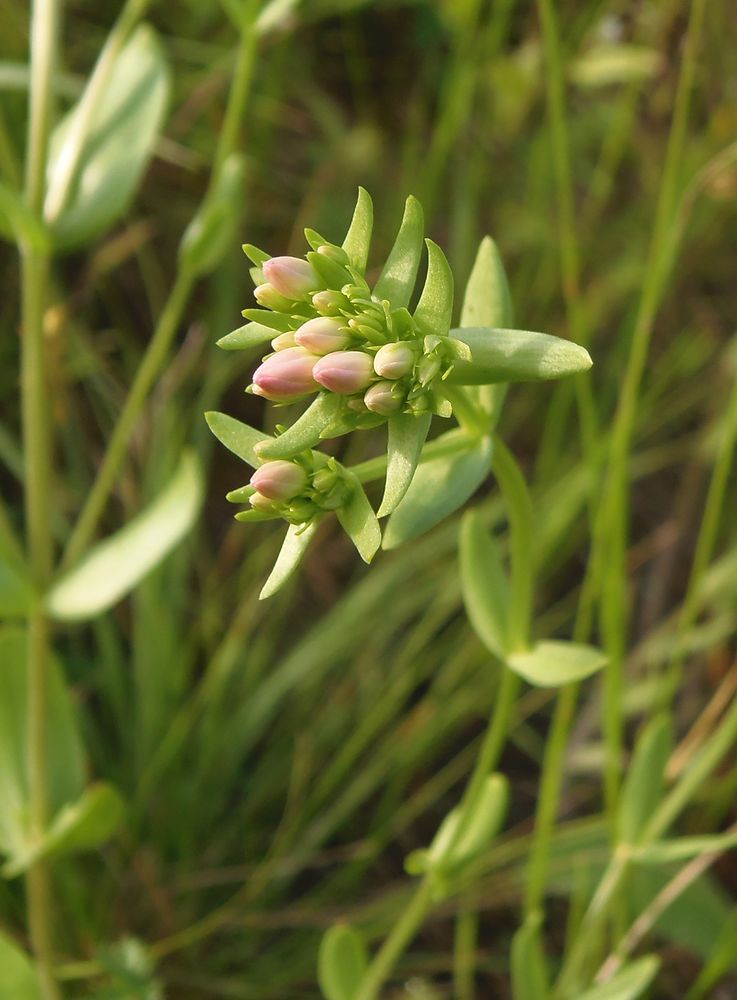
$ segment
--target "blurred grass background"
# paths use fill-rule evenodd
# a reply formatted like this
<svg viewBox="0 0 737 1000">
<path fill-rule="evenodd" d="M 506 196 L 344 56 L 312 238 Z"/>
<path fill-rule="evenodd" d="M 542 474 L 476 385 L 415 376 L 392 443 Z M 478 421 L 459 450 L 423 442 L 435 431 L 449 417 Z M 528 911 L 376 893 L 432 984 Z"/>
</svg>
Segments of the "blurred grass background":
<svg viewBox="0 0 737 1000">
<path fill-rule="evenodd" d="M 300 255 L 305 224 L 338 239 L 348 220 L 358 183 L 370 190 L 377 208 L 373 260 L 384 259 L 406 194 L 421 198 L 431 236 L 445 248 L 462 289 L 481 236 L 492 233 L 508 266 L 519 326 L 571 337 L 571 301 L 596 363 L 591 375 L 598 443 L 605 444 L 621 385 L 662 174 L 689 5 L 679 0 L 578 0 L 559 7 L 580 287 L 564 287 L 559 230 L 561 198 L 553 164 L 546 100 L 551 77 L 536 6 L 520 0 L 416 0 L 412 3 L 306 0 L 275 5 L 258 42 L 242 135 L 248 166 L 236 243 L 212 276 L 198 284 L 167 367 L 141 418 L 106 521 L 110 530 L 132 516 L 171 472 L 185 443 L 194 442 L 209 471 L 209 496 L 196 533 L 116 611 L 65 634 L 59 646 L 84 722 L 93 772 L 119 784 L 130 805 L 123 834 L 101 856 L 65 866 L 58 878 L 65 918 L 59 932 L 73 989 L 89 972 L 79 957 L 111 963 L 99 945 L 130 936 L 146 943 L 170 998 L 315 999 L 315 954 L 321 933 L 344 916 L 380 940 L 407 894 L 402 857 L 427 841 L 458 794 L 495 694 L 499 671 L 465 623 L 457 577 L 455 520 L 364 569 L 340 533 L 327 529 L 296 582 L 265 605 L 256 597 L 279 544 L 279 531 L 236 525 L 223 493 L 247 480 L 247 470 L 210 439 L 201 412 L 218 407 L 254 424 L 265 419 L 260 401 L 242 394 L 253 360 L 214 348 L 253 298 L 241 241 Z M 630 472 L 632 532 L 627 564 L 632 618 L 624 709 L 634 728 L 670 660 L 715 455 L 735 427 L 737 203 L 737 22 L 731 0 L 709 0 L 685 145 L 676 263 L 657 318 L 637 412 Z M 178 241 L 204 193 L 238 44 L 234 2 L 180 2 L 148 10 L 173 68 L 173 93 L 163 138 L 127 221 L 87 252 L 63 257 L 55 271 L 55 303 L 46 320 L 53 384 L 49 399 L 58 438 L 55 531 L 62 538 L 86 494 L 106 439 L 174 279 Z M 600 447 L 586 450 L 571 386 L 516 386 L 509 396 L 500 428 L 525 468 L 536 497 L 541 568 L 539 628 L 568 635 L 589 546 L 587 498 L 600 481 Z M 483 914 L 477 972 L 478 997 L 508 997 L 507 955 L 516 917 L 551 694 L 531 690 L 522 698 L 502 766 L 514 789 L 508 834 L 481 867 L 474 891 Z M 734 477 L 730 467 L 714 553 L 683 641 L 689 658 L 674 711 L 680 735 L 698 743 L 710 722 L 700 714 L 711 699 L 733 691 L 737 593 Z M 599 686 L 585 688 L 566 773 L 564 812 L 555 846 L 555 889 L 568 896 L 606 854 L 601 823 Z M 679 999 L 714 955 L 715 934 L 730 914 L 737 873 L 729 856 L 687 902 L 692 926 L 660 929 L 665 964 L 654 996 Z M 26 112 L 27 4 L 2 0 L 0 164 L 9 178 L 20 175 Z M 0 258 L 5 295 L 0 346 L 0 476 L 10 504 L 20 503 L 15 254 L 5 247 Z M 397 974 L 396 997 L 450 997 L 453 902 L 431 920 Z M 61 105 L 77 95 L 118 11 L 116 3 L 69 1 L 66 10 Z M 683 832 L 710 832 L 733 820 L 737 767 L 732 761 L 702 790 Z M 22 899 L 15 883 L 2 883 L 0 907 L 8 928 L 22 924 Z M 352 461 L 380 452 L 383 440 L 366 435 L 350 445 Z M 491 523 L 503 524 L 493 489 L 483 501 Z M 562 919 L 551 931 L 552 950 L 565 947 Z"/>
</svg>

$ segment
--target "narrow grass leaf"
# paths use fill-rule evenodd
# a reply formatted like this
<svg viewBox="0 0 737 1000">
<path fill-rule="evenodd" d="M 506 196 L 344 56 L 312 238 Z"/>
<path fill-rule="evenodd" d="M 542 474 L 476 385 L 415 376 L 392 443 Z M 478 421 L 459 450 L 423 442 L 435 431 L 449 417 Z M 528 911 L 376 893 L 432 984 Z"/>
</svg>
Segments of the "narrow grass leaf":
<svg viewBox="0 0 737 1000">
<path fill-rule="evenodd" d="M 256 452 L 259 460 L 289 458 L 317 444 L 323 431 L 337 421 L 344 402 L 341 397 L 329 392 L 320 392 L 301 416 L 278 437 L 264 440 L 257 445 Z"/>
<path fill-rule="evenodd" d="M 87 788 L 78 801 L 65 805 L 53 820 L 42 839 L 29 840 L 21 851 L 12 855 L 2 868 L 3 877 L 11 878 L 23 873 L 41 858 L 69 854 L 97 847 L 106 842 L 116 830 L 123 816 L 123 801 L 117 790 L 110 784 L 98 783 Z"/>
<path fill-rule="evenodd" d="M 650 864 L 666 864 L 687 860 L 703 854 L 720 853 L 732 849 L 737 846 L 737 833 L 720 834 L 678 838 L 639 846 L 632 853 L 632 858 L 639 863 Z"/>
<path fill-rule="evenodd" d="M 388 428 L 387 471 L 384 493 L 378 513 L 379 518 L 392 513 L 406 494 L 416 470 L 422 449 L 428 433 L 431 421 L 431 414 L 418 415 L 401 413 L 389 419 Z"/>
<path fill-rule="evenodd" d="M 453 276 L 445 255 L 438 245 L 431 240 L 425 239 L 428 252 L 428 266 L 426 279 L 414 315 L 415 324 L 423 335 L 432 335 L 445 336 L 450 328 L 453 304 Z"/>
<path fill-rule="evenodd" d="M 39 981 L 36 970 L 29 956 L 9 938 L 0 932 L 0 1000 L 41 1000 Z"/>
<path fill-rule="evenodd" d="M 404 213 L 398 234 L 379 278 L 372 292 L 379 299 L 388 299 L 394 309 L 408 306 L 415 283 L 422 254 L 423 241 L 424 218 L 421 204 L 411 195 L 406 201 Z"/>
<path fill-rule="evenodd" d="M 627 844 L 637 844 L 651 816 L 654 807 L 660 800 L 663 792 L 665 771 L 673 746 L 673 724 L 668 715 L 662 714 L 649 721 L 638 740 L 627 773 L 619 803 L 618 830 L 619 840 Z"/>
<path fill-rule="evenodd" d="M 467 344 L 471 348 L 472 361 L 456 361 L 448 379 L 451 384 L 474 385 L 486 383 L 535 381 L 556 379 L 588 370 L 593 363 L 585 348 L 566 340 L 546 334 L 529 331 L 482 327 L 454 328 L 450 334 Z"/>
<path fill-rule="evenodd" d="M 258 346 L 270 341 L 275 337 L 275 330 L 257 322 L 249 322 L 221 338 L 216 342 L 218 347 L 225 350 L 240 350 Z"/>
<path fill-rule="evenodd" d="M 526 920 L 523 925 L 513 936 L 511 948 L 511 975 L 513 1000 L 547 1000 L 550 996 L 550 990 L 548 972 L 540 934 L 541 919 L 537 915 Z"/>
<path fill-rule="evenodd" d="M 350 498 L 347 503 L 336 511 L 339 522 L 351 539 L 362 558 L 366 563 L 370 563 L 381 545 L 381 530 L 375 513 L 361 485 L 355 477 L 351 477 L 353 481 L 353 490 Z"/>
<path fill-rule="evenodd" d="M 489 473 L 492 451 L 491 438 L 485 437 L 475 441 L 469 440 L 468 448 L 421 462 L 404 497 L 392 514 L 386 526 L 383 545 L 384 549 L 393 549 L 429 530 L 464 505 L 476 491 Z M 428 448 L 440 444 L 446 435 L 433 439 Z"/>
<path fill-rule="evenodd" d="M 539 687 L 554 687 L 583 680 L 603 668 L 607 662 L 607 657 L 602 651 L 590 646 L 559 640 L 548 640 L 537 643 L 532 650 L 510 654 L 506 658 L 507 666 L 529 683 Z"/>
<path fill-rule="evenodd" d="M 297 569 L 313 538 L 319 522 L 315 519 L 307 526 L 300 526 L 290 525 L 272 571 L 260 593 L 259 599 L 264 600 L 274 595 L 287 581 Z"/>
<path fill-rule="evenodd" d="M 78 620 L 92 617 L 105 611 L 127 594 L 154 568 L 189 531 L 199 510 L 203 494 L 203 484 L 199 465 L 193 453 L 186 453 L 170 482 L 157 498 L 125 527 L 111 537 L 100 543 L 52 588 L 47 603 L 49 613 L 58 620 Z"/>
<path fill-rule="evenodd" d="M 476 633 L 484 644 L 494 655 L 503 660 L 508 650 L 507 626 L 511 605 L 511 598 L 508 578 L 504 569 L 498 547 L 477 511 L 470 511 L 464 515 L 461 524 L 459 553 L 461 585 L 464 603 L 469 620 Z"/>
<path fill-rule="evenodd" d="M 261 459 L 257 457 L 255 449 L 257 445 L 265 441 L 270 440 L 267 435 L 228 415 L 217 411 L 208 411 L 205 415 L 206 422 L 214 435 L 228 449 L 252 467 L 256 469 L 261 463 Z"/>
<path fill-rule="evenodd" d="M 81 245 L 102 233 L 124 213 L 133 197 L 150 158 L 163 121 L 170 85 L 167 60 L 152 27 L 140 25 L 117 56 L 106 86 L 81 134 L 79 127 L 80 110 L 89 99 L 87 90 L 54 131 L 51 141 L 45 212 L 56 247 L 66 250 Z M 62 200 L 71 178 L 69 198 Z"/>
<path fill-rule="evenodd" d="M 363 976 L 368 966 L 368 957 L 366 948 L 362 938 L 355 929 L 345 924 L 339 924 L 330 928 L 323 937 L 320 945 L 318 957 L 318 983 L 325 1000 L 352 1000 L 356 995 Z"/>
<path fill-rule="evenodd" d="M 351 259 L 353 266 L 363 273 L 366 269 L 368 261 L 373 225 L 373 203 L 371 197 L 363 187 L 359 187 L 357 200 L 352 219 L 342 246 Z"/>
<path fill-rule="evenodd" d="M 636 1000 L 644 994 L 656 976 L 660 963 L 656 956 L 645 956 L 619 972 L 606 983 L 596 985 L 577 996 L 574 1000 Z"/>
</svg>

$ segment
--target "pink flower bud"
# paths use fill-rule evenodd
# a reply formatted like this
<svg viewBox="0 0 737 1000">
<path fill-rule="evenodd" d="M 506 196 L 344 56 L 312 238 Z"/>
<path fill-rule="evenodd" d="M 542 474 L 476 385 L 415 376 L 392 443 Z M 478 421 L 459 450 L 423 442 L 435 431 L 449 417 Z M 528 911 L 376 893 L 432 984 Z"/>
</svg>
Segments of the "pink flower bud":
<svg viewBox="0 0 737 1000">
<path fill-rule="evenodd" d="M 250 496 L 249 503 L 253 509 L 266 513 L 275 513 L 273 501 L 260 493 L 256 492 Z"/>
<path fill-rule="evenodd" d="M 398 379 L 411 371 L 414 365 L 414 353 L 410 344 L 403 342 L 399 342 L 385 345 L 378 350 L 374 359 L 374 369 L 377 374 L 388 379 Z"/>
<path fill-rule="evenodd" d="M 295 338 L 294 332 L 291 331 L 280 334 L 271 341 L 271 345 L 274 351 L 282 351 L 297 346 Z"/>
<path fill-rule="evenodd" d="M 316 357 L 302 347 L 293 347 L 279 352 L 267 358 L 256 370 L 253 377 L 252 391 L 256 394 L 276 402 L 292 402 L 316 390 L 317 386 L 313 377 L 313 368 Z"/>
<path fill-rule="evenodd" d="M 267 282 L 257 286 L 254 290 L 254 296 L 259 305 L 277 312 L 291 312 L 293 305 L 293 300 L 286 298 L 276 290 L 274 286 Z"/>
<path fill-rule="evenodd" d="M 373 375 L 371 359 L 369 355 L 359 351 L 338 351 L 326 355 L 318 360 L 313 369 L 313 376 L 320 385 L 333 392 L 340 394 L 351 394 L 361 391 L 369 385 Z"/>
<path fill-rule="evenodd" d="M 401 407 L 404 400 L 404 394 L 401 389 L 395 382 L 383 381 L 376 383 L 369 387 L 364 396 L 363 401 L 368 409 L 375 413 L 386 416 L 396 413 Z"/>
<path fill-rule="evenodd" d="M 311 300 L 313 305 L 320 314 L 327 316 L 335 316 L 339 315 L 341 309 L 347 308 L 350 304 L 349 300 L 341 292 L 333 290 L 324 290 L 314 294 Z"/>
<path fill-rule="evenodd" d="M 299 345 L 318 355 L 323 355 L 340 350 L 345 347 L 349 340 L 349 335 L 345 332 L 342 320 L 321 317 L 307 321 L 294 333 L 294 340 Z"/>
<path fill-rule="evenodd" d="M 263 270 L 265 278 L 279 293 L 292 300 L 301 298 L 309 292 L 313 292 L 321 287 L 323 283 L 310 263 L 303 259 L 289 256 L 273 257 L 263 263 Z"/>
<path fill-rule="evenodd" d="M 299 464 L 284 460 L 276 460 L 265 463 L 256 470 L 251 478 L 250 483 L 261 495 L 275 501 L 285 502 L 292 499 L 300 493 L 307 484 L 307 475 Z"/>
</svg>

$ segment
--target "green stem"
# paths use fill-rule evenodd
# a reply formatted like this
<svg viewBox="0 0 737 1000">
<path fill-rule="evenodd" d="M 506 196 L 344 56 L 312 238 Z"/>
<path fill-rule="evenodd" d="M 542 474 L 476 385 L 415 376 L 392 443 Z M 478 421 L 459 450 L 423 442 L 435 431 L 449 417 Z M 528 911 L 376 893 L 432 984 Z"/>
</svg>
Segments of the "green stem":
<svg viewBox="0 0 737 1000">
<path fill-rule="evenodd" d="M 48 818 L 47 723 L 49 636 L 42 600 L 50 578 L 53 554 L 50 527 L 50 433 L 43 335 L 43 324 L 50 263 L 46 254 L 33 247 L 21 245 L 22 318 L 21 394 L 25 465 L 25 505 L 28 554 L 33 586 L 37 596 L 29 619 L 27 676 L 28 694 L 27 721 L 27 754 L 31 835 L 40 839 L 45 833 Z M 58 0 L 35 0 L 32 10 L 31 31 L 31 72 L 29 125 L 25 183 L 26 205 L 37 218 L 41 218 L 49 137 L 53 108 L 52 84 L 55 67 L 60 15 Z M 30 933 L 43 1000 L 58 1000 L 60 995 L 53 971 L 53 946 L 50 915 L 50 883 L 47 863 L 43 861 L 33 864 L 27 874 L 27 898 Z"/>
</svg>

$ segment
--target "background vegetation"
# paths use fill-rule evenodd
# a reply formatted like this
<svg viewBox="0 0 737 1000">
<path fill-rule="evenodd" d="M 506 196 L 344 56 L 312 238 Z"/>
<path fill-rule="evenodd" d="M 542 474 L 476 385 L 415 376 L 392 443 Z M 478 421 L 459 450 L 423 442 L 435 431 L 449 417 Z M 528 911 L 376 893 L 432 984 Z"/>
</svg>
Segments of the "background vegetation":
<svg viewBox="0 0 737 1000">
<path fill-rule="evenodd" d="M 346 917 L 378 943 L 410 892 L 402 858 L 427 842 L 461 790 L 498 687 L 500 670 L 466 623 L 458 578 L 456 518 L 365 569 L 339 531 L 325 530 L 296 581 L 269 603 L 256 598 L 279 543 L 280 529 L 235 524 L 223 494 L 246 481 L 244 467 L 210 438 L 201 413 L 218 407 L 258 426 L 263 403 L 241 393 L 254 359 L 214 348 L 252 299 L 242 241 L 301 255 L 304 225 L 339 239 L 361 183 L 377 205 L 375 260 L 384 260 L 406 194 L 421 198 L 431 236 L 444 247 L 462 289 L 481 236 L 492 233 L 507 265 L 519 325 L 586 342 L 596 363 L 587 382 L 512 389 L 500 428 L 534 489 L 540 573 L 536 622 L 549 635 L 585 628 L 623 663 L 623 682 L 613 692 L 594 680 L 567 702 L 577 713 L 565 759 L 561 813 L 553 841 L 546 942 L 552 961 L 576 938 L 583 900 L 607 858 L 601 697 L 622 712 L 628 749 L 643 719 L 665 707 L 679 737 L 667 774 L 672 782 L 696 759 L 736 691 L 737 547 L 732 449 L 737 431 L 737 282 L 737 23 L 730 0 L 707 2 L 676 162 L 671 129 L 689 19 L 705 4 L 588 0 L 552 7 L 517 0 L 380 3 L 309 0 L 249 5 L 245 20 L 239 1 L 201 2 L 126 6 L 154 26 L 171 79 L 167 110 L 146 175 L 122 220 L 55 259 L 44 323 L 56 471 L 49 492 L 55 545 L 61 546 L 87 496 L 153 330 L 168 322 L 172 338 L 136 418 L 100 529 L 110 533 L 131 519 L 171 476 L 186 444 L 194 447 L 206 470 L 207 498 L 188 538 L 124 601 L 91 622 L 61 629 L 53 642 L 74 695 L 92 775 L 115 783 L 127 804 L 123 825 L 106 848 L 54 868 L 55 926 L 66 988 L 75 996 L 207 998 L 315 999 L 315 957 L 322 932 Z M 509 942 L 516 927 L 554 692 L 528 689 L 518 703 L 501 764 L 514 793 L 504 834 L 478 864 L 470 891 L 439 906 L 403 960 L 387 997 L 509 997 Z M 727 853 L 686 885 L 663 919 L 644 928 L 648 947 L 664 956 L 653 998 L 732 996 L 735 861 Z M 182 280 L 177 248 L 208 187 L 235 68 L 241 103 L 225 121 L 230 147 L 245 153 L 245 172 L 227 202 L 227 246 L 213 271 Z M 7 522 L 21 533 L 23 463 L 18 395 L 18 257 L 5 245 L 0 258 L 5 294 L 0 345 L 0 471 Z M 2 0 L 0 163 L 8 186 L 20 182 L 27 120 L 28 9 L 16 0 Z M 74 1 L 66 6 L 56 97 L 63 110 L 77 97 L 118 12 L 118 4 Z M 729 757 L 694 790 L 678 828 L 683 835 L 716 833 L 733 824 L 737 766 Z M 641 870 L 626 889 L 619 917 L 626 928 L 673 872 Z M 24 889 L 18 879 L 0 883 L 3 934 L 25 943 Z M 474 956 L 454 939 L 455 917 L 468 904 L 482 913 Z M 351 462 L 381 453 L 379 434 L 350 441 Z M 482 508 L 504 537 L 502 513 L 492 486 Z M 599 569 L 586 576 L 592 536 Z"/>
</svg>

